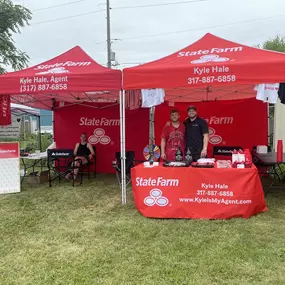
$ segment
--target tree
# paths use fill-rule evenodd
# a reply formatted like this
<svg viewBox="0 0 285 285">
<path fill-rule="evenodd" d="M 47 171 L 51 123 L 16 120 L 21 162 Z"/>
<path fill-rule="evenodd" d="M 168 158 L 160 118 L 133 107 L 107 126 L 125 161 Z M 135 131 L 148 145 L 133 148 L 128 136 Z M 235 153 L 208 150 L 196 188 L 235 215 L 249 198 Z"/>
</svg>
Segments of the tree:
<svg viewBox="0 0 285 285">
<path fill-rule="evenodd" d="M 20 33 L 20 28 L 21 28 L 29 24 L 29 21 L 32 17 L 32 13 L 26 8 L 20 5 L 15 5 L 9 0 L 0 0 L 0 74 L 6 72 L 5 67 L 10 66 L 15 70 L 21 69 L 27 66 L 29 58 L 27 54 L 21 51 L 16 48 L 15 43 L 12 37 L 14 33 Z"/>
<path fill-rule="evenodd" d="M 264 49 L 269 50 L 281 52 L 285 52 L 285 37 L 277 36 L 273 39 L 270 39 L 264 42 L 262 46 L 259 45 L 258 47 L 260 47 Z"/>
</svg>

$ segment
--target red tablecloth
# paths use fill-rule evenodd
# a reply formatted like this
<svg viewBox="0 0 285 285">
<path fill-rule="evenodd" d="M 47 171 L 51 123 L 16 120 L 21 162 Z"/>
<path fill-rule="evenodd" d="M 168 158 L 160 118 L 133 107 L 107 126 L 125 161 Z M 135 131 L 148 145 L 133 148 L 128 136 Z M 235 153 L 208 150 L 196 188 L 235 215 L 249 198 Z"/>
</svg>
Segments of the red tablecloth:
<svg viewBox="0 0 285 285">
<path fill-rule="evenodd" d="M 186 168 L 164 167 L 162 165 L 152 168 L 144 168 L 142 164 L 132 169 L 132 186 L 135 204 L 137 208 L 143 216 L 157 218 L 182 218 L 205 219 L 227 219 L 237 217 L 248 218 L 256 214 L 267 210 L 262 186 L 257 170 L 255 166 L 249 169 L 218 169 L 194 168 L 190 167 Z"/>
</svg>

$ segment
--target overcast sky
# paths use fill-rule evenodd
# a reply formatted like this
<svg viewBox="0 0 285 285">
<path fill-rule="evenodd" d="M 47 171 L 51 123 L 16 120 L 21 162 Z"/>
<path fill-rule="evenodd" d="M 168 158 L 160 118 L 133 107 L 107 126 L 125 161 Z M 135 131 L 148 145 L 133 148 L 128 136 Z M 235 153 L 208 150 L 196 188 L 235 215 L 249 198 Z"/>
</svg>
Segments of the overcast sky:
<svg viewBox="0 0 285 285">
<path fill-rule="evenodd" d="M 112 47 L 120 64 L 119 69 L 161 58 L 191 44 L 208 32 L 216 35 L 242 44 L 251 45 L 259 44 L 272 37 L 285 34 L 285 0 L 212 0 L 172 5 L 169 3 L 182 2 L 190 2 L 185 0 L 109 0 L 112 8 L 111 15 L 111 39 L 120 39 L 114 41 Z M 15 36 L 16 44 L 18 48 L 30 55 L 30 65 L 38 64 L 64 52 L 74 46 L 79 45 L 100 64 L 106 64 L 106 11 L 99 11 L 105 9 L 105 0 L 15 0 L 14 3 L 21 4 L 33 11 L 33 19 L 28 27 L 23 29 L 21 34 Z M 166 5 L 144 7 L 126 8 L 132 6 L 140 6 L 162 4 Z"/>
</svg>

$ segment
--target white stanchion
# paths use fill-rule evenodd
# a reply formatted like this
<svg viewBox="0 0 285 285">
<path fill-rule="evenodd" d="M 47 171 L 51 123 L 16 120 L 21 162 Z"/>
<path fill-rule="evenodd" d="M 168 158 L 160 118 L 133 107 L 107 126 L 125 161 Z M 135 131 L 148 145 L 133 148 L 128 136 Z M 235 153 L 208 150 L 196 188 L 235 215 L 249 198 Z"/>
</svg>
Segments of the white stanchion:
<svg viewBox="0 0 285 285">
<path fill-rule="evenodd" d="M 126 177 L 126 134 L 125 129 L 126 131 L 125 114 L 125 91 L 123 91 L 122 98 L 123 107 L 122 105 L 123 123 L 123 163 L 124 167 L 123 176 L 123 193 L 124 195 L 123 204 L 126 204 L 127 200 L 126 195 L 126 186 L 127 188 L 126 182 L 127 184 Z"/>
<path fill-rule="evenodd" d="M 121 190 L 122 200 L 122 204 L 126 204 L 126 160 L 125 141 L 125 95 L 123 91 L 120 91 L 120 142 L 121 162 Z"/>
</svg>

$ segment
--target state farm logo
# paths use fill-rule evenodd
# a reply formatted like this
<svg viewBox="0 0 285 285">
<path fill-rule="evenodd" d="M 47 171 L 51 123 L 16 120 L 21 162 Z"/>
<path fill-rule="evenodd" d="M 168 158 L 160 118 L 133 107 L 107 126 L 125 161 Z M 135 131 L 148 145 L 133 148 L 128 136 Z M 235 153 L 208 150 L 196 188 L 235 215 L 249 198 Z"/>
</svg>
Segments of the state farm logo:
<svg viewBox="0 0 285 285">
<path fill-rule="evenodd" d="M 36 73 L 36 75 L 52 74 L 57 74 L 68 73 L 69 71 L 64 68 L 66 67 L 57 67 L 55 68 L 49 69 L 49 70 Z"/>
<path fill-rule="evenodd" d="M 203 55 L 205 56 L 201 56 L 200 59 L 195 60 L 191 61 L 191 64 L 200 64 L 210 62 L 225 62 L 230 60 L 229 58 L 225 57 L 221 57 L 218 55 Z"/>
<path fill-rule="evenodd" d="M 145 205 L 150 206 L 150 207 L 156 205 L 160 206 L 161 207 L 167 206 L 169 202 L 167 198 L 163 196 L 162 195 L 162 191 L 159 189 L 152 189 L 150 192 L 150 196 L 146 197 L 144 200 Z"/>
<path fill-rule="evenodd" d="M 82 126 L 86 126 L 103 127 L 108 127 L 106 126 L 115 127 L 120 126 L 120 119 L 114 119 L 103 117 L 99 119 L 92 117 L 94 118 L 85 117 L 81 117 L 80 120 L 79 125 Z"/>
<path fill-rule="evenodd" d="M 90 144 L 96 144 L 101 143 L 102 145 L 106 145 L 110 143 L 111 141 L 110 137 L 106 135 L 105 134 L 105 130 L 102 129 L 102 128 L 98 128 L 94 130 L 94 134 L 91 136 L 90 136 L 88 140 Z"/>
<path fill-rule="evenodd" d="M 58 68 L 71 67 L 83 67 L 88 66 L 92 63 L 90 62 L 79 62 L 67 61 L 65 62 L 60 62 L 52 64 L 45 64 L 39 65 L 34 68 L 34 70 L 41 70 L 48 69 L 50 70 Z"/>
<path fill-rule="evenodd" d="M 0 149 L 0 153 L 2 154 L 3 153 L 14 153 L 17 151 L 15 150 L 4 150 Z"/>
<path fill-rule="evenodd" d="M 243 47 L 239 46 L 239 47 L 220 48 L 213 48 L 210 50 L 204 50 L 188 51 L 186 50 L 178 52 L 177 57 L 186 57 L 200 55 L 204 55 L 222 53 L 228 53 L 241 52 L 243 51 Z"/>
<path fill-rule="evenodd" d="M 209 130 L 209 140 L 211 144 L 216 145 L 221 143 L 223 139 L 222 138 L 221 136 L 217 135 L 216 134 L 216 130 L 210 127 Z"/>
</svg>

